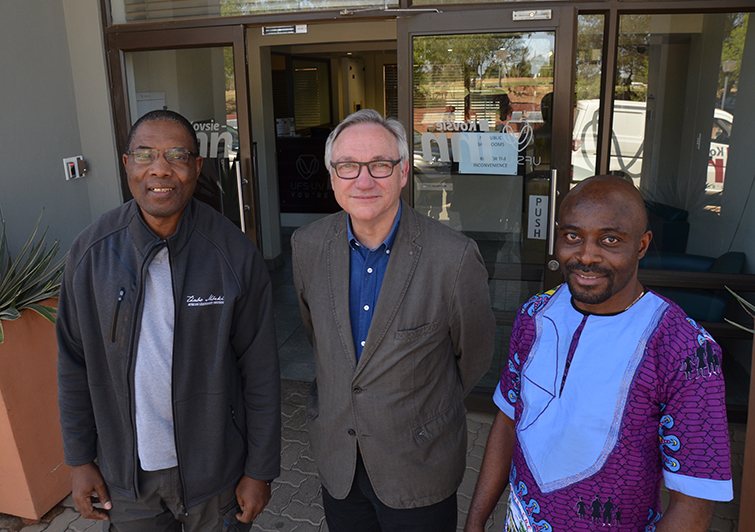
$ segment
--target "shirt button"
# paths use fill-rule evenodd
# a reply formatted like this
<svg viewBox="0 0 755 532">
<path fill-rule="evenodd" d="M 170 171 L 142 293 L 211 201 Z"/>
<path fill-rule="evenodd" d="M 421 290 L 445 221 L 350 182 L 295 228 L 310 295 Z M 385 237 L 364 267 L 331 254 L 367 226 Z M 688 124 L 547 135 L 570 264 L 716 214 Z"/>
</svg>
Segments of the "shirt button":
<svg viewBox="0 0 755 532">
<path fill-rule="evenodd" d="M 386 254 L 390 254 L 390 250 L 388 249 L 386 249 Z"/>
<path fill-rule="evenodd" d="M 365 305 L 364 308 L 365 311 L 368 311 L 369 309 L 369 305 Z"/>
<path fill-rule="evenodd" d="M 368 268 L 367 270 L 368 271 L 366 272 L 371 274 L 373 271 L 373 269 L 372 268 Z"/>
<path fill-rule="evenodd" d="M 366 342 L 364 341 L 362 341 L 360 345 L 363 347 L 365 346 Z"/>
</svg>

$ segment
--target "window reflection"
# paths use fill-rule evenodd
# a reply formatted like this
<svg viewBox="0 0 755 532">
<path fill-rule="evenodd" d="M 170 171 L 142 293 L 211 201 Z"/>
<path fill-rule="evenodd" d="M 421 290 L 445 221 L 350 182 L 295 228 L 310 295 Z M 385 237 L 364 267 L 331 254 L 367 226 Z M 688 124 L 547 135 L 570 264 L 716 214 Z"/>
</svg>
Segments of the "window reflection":
<svg viewBox="0 0 755 532">
<path fill-rule="evenodd" d="M 206 0 L 201 2 L 181 0 L 162 0 L 157 2 L 153 0 L 110 0 L 112 17 L 115 24 L 150 21 L 161 21 L 216 17 L 225 17 L 269 13 L 300 12 L 321 10 L 350 9 L 358 10 L 373 7 L 398 6 L 398 0 L 319 0 L 315 2 L 307 0 L 267 0 L 262 2 L 245 0 Z"/>
<path fill-rule="evenodd" d="M 748 26 L 748 13 L 721 13 L 715 14 L 629 15 L 620 17 L 613 123 L 610 151 L 610 172 L 634 181 L 644 196 L 653 237 L 650 249 L 639 267 L 652 270 L 670 270 L 703 280 L 709 274 L 752 273 L 755 269 L 755 243 L 748 228 L 755 213 L 755 200 L 752 196 L 755 174 L 752 169 L 752 142 L 755 132 L 750 123 L 755 111 L 755 87 L 739 81 L 755 74 L 755 54 L 746 50 L 755 47 L 755 29 Z M 653 288 L 678 303 L 692 319 L 705 322 L 724 349 L 724 371 L 727 381 L 727 404 L 741 402 L 734 396 L 746 389 L 746 383 L 737 383 L 738 375 L 746 375 L 745 362 L 749 360 L 751 344 L 726 327 L 724 317 L 737 319 L 738 308 L 726 291 L 671 287 L 660 285 Z"/>
<path fill-rule="evenodd" d="M 576 100 L 574 112 L 574 122 L 572 140 L 572 181 L 578 181 L 595 174 L 597 154 L 598 124 L 599 117 L 604 29 L 605 19 L 604 15 L 579 15 L 578 20 L 577 55 L 575 85 Z"/>
<path fill-rule="evenodd" d="M 204 161 L 194 194 L 196 198 L 210 205 L 223 214 L 239 227 L 244 228 L 239 191 L 239 174 L 236 168 L 239 149 L 238 122 L 233 60 L 233 51 L 231 47 L 200 48 L 131 52 L 125 54 L 126 75 L 129 88 L 129 106 L 133 122 L 151 110 L 165 108 L 179 112 L 192 122 L 199 141 L 200 154 Z"/>
</svg>

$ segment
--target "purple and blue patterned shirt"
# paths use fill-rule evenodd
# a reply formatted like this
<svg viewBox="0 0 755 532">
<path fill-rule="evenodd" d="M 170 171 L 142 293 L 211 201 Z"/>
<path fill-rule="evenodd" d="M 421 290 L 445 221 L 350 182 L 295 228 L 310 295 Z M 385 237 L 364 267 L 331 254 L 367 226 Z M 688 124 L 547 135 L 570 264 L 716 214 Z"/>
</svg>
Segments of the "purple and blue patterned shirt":
<svg viewBox="0 0 755 532">
<path fill-rule="evenodd" d="M 512 487 L 505 530 L 558 532 L 586 530 L 652 532 L 661 516 L 660 487 L 662 479 L 669 489 L 708 500 L 731 500 L 732 494 L 729 444 L 720 348 L 704 329 L 687 317 L 677 305 L 650 291 L 626 311 L 608 316 L 586 314 L 573 307 L 567 284 L 531 299 L 519 311 L 512 331 L 509 361 L 493 399 L 501 410 L 516 422 L 517 443 L 514 450 L 510 479 Z"/>
</svg>

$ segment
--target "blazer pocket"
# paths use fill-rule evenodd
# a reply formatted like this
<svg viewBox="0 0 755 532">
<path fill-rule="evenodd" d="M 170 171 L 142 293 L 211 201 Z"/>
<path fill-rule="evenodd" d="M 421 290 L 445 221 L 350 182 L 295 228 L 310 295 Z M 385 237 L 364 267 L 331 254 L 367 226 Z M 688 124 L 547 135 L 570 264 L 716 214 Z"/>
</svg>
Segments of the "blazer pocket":
<svg viewBox="0 0 755 532">
<path fill-rule="evenodd" d="M 428 442 L 445 432 L 459 423 L 459 421 L 465 417 L 467 411 L 464 405 L 463 401 L 459 401 L 436 416 L 414 427 L 413 434 L 415 441 L 419 444 L 423 444 Z"/>
<path fill-rule="evenodd" d="M 415 340 L 416 339 L 432 333 L 438 329 L 439 325 L 439 321 L 433 321 L 433 322 L 411 329 L 399 330 L 395 333 L 394 337 L 396 340 L 407 341 Z"/>
</svg>

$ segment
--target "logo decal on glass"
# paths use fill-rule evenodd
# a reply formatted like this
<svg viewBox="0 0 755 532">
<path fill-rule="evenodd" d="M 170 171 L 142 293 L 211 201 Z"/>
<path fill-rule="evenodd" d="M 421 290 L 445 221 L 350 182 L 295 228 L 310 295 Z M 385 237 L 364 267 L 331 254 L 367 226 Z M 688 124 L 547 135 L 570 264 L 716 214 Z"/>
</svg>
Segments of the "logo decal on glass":
<svg viewBox="0 0 755 532">
<path fill-rule="evenodd" d="M 299 156 L 296 162 L 296 167 L 299 174 L 303 179 L 308 180 L 319 171 L 319 163 L 316 157 L 310 154 L 304 154 Z"/>
</svg>

